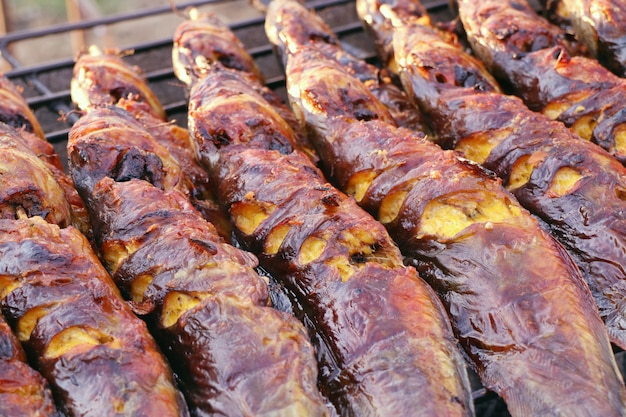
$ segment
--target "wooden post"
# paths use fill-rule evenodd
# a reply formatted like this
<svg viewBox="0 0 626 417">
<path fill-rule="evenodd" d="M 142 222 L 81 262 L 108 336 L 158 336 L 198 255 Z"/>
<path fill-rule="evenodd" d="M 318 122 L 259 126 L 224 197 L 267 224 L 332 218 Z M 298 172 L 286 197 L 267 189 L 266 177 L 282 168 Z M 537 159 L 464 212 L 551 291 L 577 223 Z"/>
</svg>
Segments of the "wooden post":
<svg viewBox="0 0 626 417">
<path fill-rule="evenodd" d="M 0 37 L 7 34 L 11 31 L 10 24 L 10 17 L 8 11 L 8 6 L 4 0 L 0 0 Z M 4 72 L 9 71 L 13 67 L 4 59 L 0 59 L 0 72 Z M 9 44 L 5 47 L 10 48 Z"/>
<path fill-rule="evenodd" d="M 7 6 L 5 1 L 4 0 L 0 0 L 0 36 L 8 33 L 10 29 L 9 26 L 9 18 Z"/>
<path fill-rule="evenodd" d="M 66 9 L 68 21 L 71 23 L 80 22 L 83 18 L 80 5 L 80 0 L 66 0 Z M 75 56 L 81 51 L 85 50 L 87 42 L 85 32 L 82 30 L 75 30 L 77 31 L 72 31 L 70 35 L 71 37 L 72 49 Z"/>
</svg>

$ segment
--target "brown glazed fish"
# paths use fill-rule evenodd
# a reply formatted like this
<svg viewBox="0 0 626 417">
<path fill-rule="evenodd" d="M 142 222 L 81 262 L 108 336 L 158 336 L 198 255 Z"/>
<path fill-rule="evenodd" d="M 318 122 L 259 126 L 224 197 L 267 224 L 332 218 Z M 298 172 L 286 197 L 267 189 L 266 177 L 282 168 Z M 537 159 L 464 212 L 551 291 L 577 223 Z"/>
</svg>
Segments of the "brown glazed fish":
<svg viewBox="0 0 626 417">
<path fill-rule="evenodd" d="M 601 146 L 621 162 L 626 163 L 626 80 L 618 77 L 602 66 L 596 60 L 580 56 L 572 56 L 568 51 L 565 33 L 536 14 L 525 0 L 457 0 L 459 13 L 469 41 L 474 51 L 492 73 L 498 77 L 533 110 L 540 111 L 552 119 L 562 122 L 578 135 Z"/>
<path fill-rule="evenodd" d="M 396 50 L 395 65 L 408 92 L 428 117 L 438 135 L 437 139 L 444 147 L 458 149 L 467 157 L 496 172 L 524 206 L 547 222 L 551 231 L 569 250 L 583 271 L 609 330 L 612 341 L 624 347 L 626 341 L 625 305 L 623 295 L 625 290 L 624 259 L 624 202 L 620 197 L 626 175 L 624 168 L 607 154 L 596 147 L 579 139 L 561 126 L 525 108 L 518 99 L 497 94 L 497 87 L 480 63 L 457 48 L 446 43 L 430 28 L 408 18 L 406 11 L 414 8 L 413 1 L 396 1 L 392 5 L 374 1 L 358 1 L 362 17 L 367 21 L 383 20 L 381 8 L 387 18 L 396 22 Z M 375 28 L 381 38 L 389 37 Z"/>
<path fill-rule="evenodd" d="M 268 6 L 265 27 L 268 38 L 275 48 L 285 66 L 287 53 L 294 52 L 301 48 L 309 46 L 317 49 L 325 55 L 339 61 L 347 68 L 350 73 L 365 83 L 375 96 L 387 106 L 394 120 L 398 125 L 423 132 L 426 126 L 418 110 L 414 107 L 402 89 L 398 86 L 390 73 L 353 56 L 345 51 L 341 46 L 339 40 L 332 30 L 320 17 L 297 1 L 293 0 L 271 1 Z"/>
<path fill-rule="evenodd" d="M 111 279 L 96 257 L 84 236 L 72 227 L 61 229 L 38 216 L 19 220 L 0 219 L 0 308 L 39 371 L 49 382 L 60 410 L 68 416 L 189 416 L 182 396 L 175 387 L 170 369 L 143 322 L 136 317 L 121 298 Z"/>
<path fill-rule="evenodd" d="M 58 416 L 48 382 L 36 371 L 27 364 L 25 353 L 11 329 L 0 313 L 0 415 L 7 417 L 51 417 Z"/>
<path fill-rule="evenodd" d="M 72 100 L 79 108 L 84 110 L 93 107 L 104 107 L 114 105 L 121 99 L 131 99 L 135 101 L 145 103 L 154 116 L 162 120 L 166 120 L 166 113 L 157 97 L 147 84 L 142 71 L 137 67 L 131 67 L 122 60 L 119 52 L 114 50 L 102 51 L 92 45 L 89 51 L 80 55 L 74 67 L 73 74 L 70 85 Z"/>
<path fill-rule="evenodd" d="M 246 84 L 245 77 L 239 79 L 236 71 L 214 67 L 191 89 L 189 117 L 190 130 L 198 145 L 199 154 L 215 180 L 221 202 L 228 207 L 239 241 L 258 256 L 261 263 L 292 295 L 296 313 L 307 325 L 317 349 L 322 390 L 342 416 L 438 415 L 453 416 L 472 416 L 473 406 L 464 362 L 455 343 L 444 311 L 431 291 L 418 277 L 414 269 L 403 266 L 401 255 L 382 226 L 344 195 L 329 185 L 304 153 L 293 151 L 295 145 L 293 133 Z"/>
<path fill-rule="evenodd" d="M 46 140 L 38 121 L 17 87 L 7 78 L 0 75 L 0 121 L 16 130 L 16 132 L 4 127 L 0 128 L 4 135 L 10 136 L 12 141 L 20 142 L 42 161 L 47 169 L 61 188 L 70 206 L 70 222 L 91 240 L 91 228 L 86 210 L 82 201 L 75 190 L 72 180 L 64 171 L 60 158 L 55 152 L 53 146 Z"/>
<path fill-rule="evenodd" d="M 16 129 L 23 129 L 35 135 L 40 139 L 45 140 L 44 132 L 32 109 L 30 109 L 19 88 L 4 75 L 0 75 L 0 121 Z"/>
<path fill-rule="evenodd" d="M 582 140 L 560 124 L 529 110 L 518 98 L 498 94 L 498 88 L 481 63 L 458 48 L 448 44 L 429 28 L 401 16 L 414 2 L 410 0 L 394 2 L 395 21 L 406 21 L 395 30 L 395 65 L 410 95 L 429 117 L 432 127 L 438 134 L 437 141 L 444 147 L 458 150 L 466 157 L 495 172 L 523 206 L 543 220 L 554 236 L 564 244 L 576 261 L 590 287 L 613 342 L 626 348 L 626 274 L 623 267 L 626 263 L 626 203 L 622 197 L 622 190 L 626 189 L 626 169 L 600 148 Z M 359 0 L 361 10 L 380 17 L 381 1 Z"/>
<path fill-rule="evenodd" d="M 182 22 L 176 29 L 173 39 L 172 60 L 176 77 L 190 87 L 207 71 L 208 67 L 217 63 L 223 66 L 237 71 L 247 78 L 247 84 L 265 99 L 294 131 L 299 148 L 306 153 L 311 159 L 316 160 L 316 155 L 305 136 L 291 111 L 276 92 L 266 87 L 264 77 L 261 70 L 233 31 L 215 15 L 211 13 L 202 12 L 192 8 L 189 12 L 189 18 Z"/>
<path fill-rule="evenodd" d="M 227 216 L 217 203 L 206 171 L 198 162 L 187 130 L 164 118 L 165 114 L 158 99 L 151 90 L 139 68 L 128 64 L 120 54 L 114 51 L 101 51 L 92 47 L 89 52 L 81 55 L 77 58 L 74 68 L 74 77 L 71 83 L 72 98 L 80 109 L 86 111 L 91 108 L 111 104 L 125 109 L 134 116 L 159 143 L 167 149 L 181 169 L 187 179 L 181 180 L 194 206 L 202 213 L 205 218 L 215 226 L 222 237 L 230 239 L 231 227 Z"/>
<path fill-rule="evenodd" d="M 21 216 L 41 216 L 47 221 L 65 227 L 71 225 L 72 211 L 63 188 L 57 181 L 48 167 L 27 145 L 18 131 L 5 124 L 0 123 L 0 218 L 15 219 Z"/>
<path fill-rule="evenodd" d="M 172 61 L 176 77 L 190 87 L 202 76 L 207 64 L 219 62 L 225 67 L 252 74 L 260 83 L 264 85 L 264 77 L 261 70 L 240 40 L 216 15 L 193 8 L 188 11 L 188 18 L 177 26 L 173 39 L 174 45 L 172 52 Z"/>
<path fill-rule="evenodd" d="M 572 32 L 589 50 L 592 55 L 613 72 L 622 77 L 626 75 L 626 2 L 622 0 L 544 0 L 547 15 L 550 19 L 565 29 Z"/>
<path fill-rule="evenodd" d="M 159 144 L 133 115 L 118 107 L 93 107 L 71 128 L 68 149 L 70 170 L 94 220 L 94 229 L 104 263 L 136 312 L 145 318 L 176 371 L 193 415 L 264 416 L 327 416 L 327 409 L 316 387 L 317 370 L 312 348 L 303 327 L 296 319 L 269 306 L 267 284 L 254 270 L 256 258 L 225 243 L 219 236 L 214 226 L 203 219 L 179 185 L 184 176 L 167 149 Z"/>
<path fill-rule="evenodd" d="M 310 129 L 311 138 L 330 177 L 384 224 L 407 258 L 438 293 L 448 311 L 456 335 L 485 386 L 501 395 L 513 416 L 544 415 L 582 416 L 623 414 L 626 396 L 622 379 L 616 366 L 607 334 L 581 273 L 561 245 L 547 234 L 538 223 L 499 182 L 477 166 L 424 140 L 423 136 L 389 124 L 380 109 L 380 104 L 359 81 L 349 75 L 340 64 L 312 51 L 302 50 L 288 57 L 287 82 L 289 97 L 295 112 Z"/>
</svg>

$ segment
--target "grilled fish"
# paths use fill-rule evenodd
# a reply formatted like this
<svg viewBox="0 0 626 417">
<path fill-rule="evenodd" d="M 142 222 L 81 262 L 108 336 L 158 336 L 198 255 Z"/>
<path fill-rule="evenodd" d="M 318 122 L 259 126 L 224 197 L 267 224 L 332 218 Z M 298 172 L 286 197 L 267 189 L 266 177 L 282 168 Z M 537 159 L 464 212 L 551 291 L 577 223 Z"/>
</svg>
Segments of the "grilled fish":
<svg viewBox="0 0 626 417">
<path fill-rule="evenodd" d="M 302 50 L 289 56 L 286 73 L 289 97 L 295 112 L 310 129 L 312 142 L 318 151 L 325 170 L 338 186 L 352 195 L 360 205 L 376 216 L 394 238 L 406 257 L 439 294 L 450 316 L 455 333 L 484 385 L 504 398 L 513 416 L 555 413 L 565 415 L 621 415 L 624 405 L 624 384 L 616 366 L 607 334 L 581 273 L 561 245 L 545 232 L 540 225 L 497 180 L 479 167 L 425 140 L 423 136 L 392 125 L 381 115 L 376 98 L 338 63 L 322 56 L 314 50 Z"/>
<path fill-rule="evenodd" d="M 19 417 L 28 416 L 37 417 L 56 416 L 57 412 L 48 383 L 41 375 L 27 364 L 25 353 L 11 329 L 0 314 L 0 415 L 7 417 Z"/>
<path fill-rule="evenodd" d="M 277 131 L 280 126 L 270 127 L 266 117 L 261 125 L 248 122 L 260 114 L 245 101 L 257 101 L 242 94 L 233 97 L 223 93 L 226 75 L 230 86 L 234 86 L 233 75 L 217 70 L 199 82 L 190 93 L 190 129 L 198 143 L 200 155 L 216 180 L 220 199 L 229 209 L 239 241 L 259 256 L 262 266 L 273 274 L 293 295 L 298 314 L 308 326 L 317 349 L 321 370 L 321 387 L 341 415 L 404 415 L 408 413 L 423 415 L 472 415 L 472 407 L 465 368 L 454 343 L 444 312 L 430 291 L 412 269 L 404 267 L 399 252 L 382 227 L 344 195 L 328 185 L 312 162 L 301 153 L 292 151 Z M 217 113 L 233 116 L 222 128 L 219 138 L 203 127 Z"/>
<path fill-rule="evenodd" d="M 523 206 L 543 220 L 550 231 L 569 251 L 576 261 L 590 287 L 613 342 L 626 348 L 626 306 L 623 295 L 626 291 L 626 276 L 620 265 L 626 264 L 625 249 L 626 220 L 623 214 L 626 209 L 620 190 L 626 186 L 626 169 L 603 150 L 579 138 L 560 124 L 530 110 L 517 98 L 498 94 L 498 86 L 480 63 L 460 49 L 448 44 L 428 27 L 407 19 L 397 17 L 406 23 L 395 30 L 395 64 L 410 95 L 429 117 L 432 127 L 438 134 L 437 140 L 443 147 L 460 151 L 466 157 L 495 172 Z M 367 8 L 369 14 L 378 14 L 383 2 L 359 0 L 363 10 Z M 394 6 L 398 16 L 404 15 L 402 9 L 411 7 L 412 1 L 398 2 Z"/>
<path fill-rule="evenodd" d="M 569 32 L 573 33 L 589 49 L 590 53 L 604 65 L 616 74 L 622 77 L 626 75 L 626 3 L 622 0 L 544 0 L 547 14 L 550 19 Z"/>
<path fill-rule="evenodd" d="M 459 15 L 472 48 L 491 72 L 498 77 L 533 110 L 540 111 L 552 119 L 562 122 L 578 135 L 599 145 L 622 163 L 626 162 L 626 112 L 624 108 L 626 93 L 626 81 L 600 65 L 598 61 L 582 56 L 572 56 L 564 39 L 566 35 L 537 14 L 525 0 L 499 1 L 458 0 Z"/>
<path fill-rule="evenodd" d="M 0 220 L 0 308 L 39 371 L 49 382 L 60 409 L 67 416 L 111 416 L 136 415 L 189 416 L 182 394 L 175 387 L 171 370 L 142 321 L 138 319 L 124 302 L 109 276 L 96 257 L 84 236 L 73 227 L 61 229 L 37 216 L 30 218 Z"/>
<path fill-rule="evenodd" d="M 221 239 L 213 225 L 204 220 L 180 185 L 185 176 L 165 147 L 159 144 L 133 115 L 118 107 L 93 107 L 71 128 L 68 146 L 70 170 L 94 220 L 94 229 L 103 260 L 125 297 L 149 325 L 176 371 L 193 415 L 299 415 L 321 416 L 327 413 L 326 407 L 315 385 L 317 370 L 311 346 L 303 327 L 292 317 L 269 307 L 267 284 L 254 270 L 256 258 L 227 244 Z"/>
<path fill-rule="evenodd" d="M 205 170 L 198 162 L 187 130 L 166 119 L 162 104 L 150 88 L 140 69 L 126 62 L 122 54 L 116 51 L 102 51 L 93 47 L 87 52 L 77 58 L 74 68 L 74 76 L 71 85 L 72 96 L 79 108 L 84 111 L 103 105 L 114 104 L 132 114 L 143 126 L 171 156 L 165 159 L 174 159 L 184 178 L 177 179 L 188 194 L 194 206 L 202 213 L 204 217 L 216 227 L 220 235 L 229 241 L 232 230 L 226 214 L 216 202 L 210 182 Z"/>
<path fill-rule="evenodd" d="M 273 1 L 269 3 L 265 23 L 266 33 L 284 65 L 286 64 L 286 57 L 288 53 L 296 51 L 301 48 L 310 46 L 314 47 L 327 56 L 340 61 L 347 68 L 350 73 L 366 84 L 375 96 L 388 107 L 393 119 L 398 125 L 419 131 L 424 131 L 427 127 L 419 111 L 413 106 L 403 90 L 399 86 L 389 71 L 377 67 L 353 56 L 342 48 L 339 40 L 330 27 L 316 14 L 297 1 L 285 0 L 287 1 Z"/>
<path fill-rule="evenodd" d="M 54 198 L 53 194 L 58 194 L 58 187 L 62 188 L 63 199 L 67 200 L 70 209 L 69 217 L 63 221 L 76 227 L 91 240 L 92 236 L 89 220 L 84 204 L 75 189 L 72 180 L 65 172 L 59 156 L 55 152 L 53 146 L 46 140 L 42 129 L 35 115 L 28 105 L 17 86 L 4 76 L 0 75 L 0 121 L 9 127 L 1 127 L 2 134 L 9 138 L 11 143 L 20 143 L 25 146 L 18 145 L 22 152 L 27 152 L 29 162 L 25 161 L 26 165 L 36 164 L 35 172 L 42 170 L 46 172 L 37 174 L 36 180 L 33 184 L 48 177 L 48 183 L 55 182 L 59 185 L 51 186 L 49 198 Z M 21 174 L 32 179 L 32 173 L 22 172 L 15 177 L 19 183 Z M 39 158 L 45 167 L 45 169 L 38 163 L 31 160 L 33 155 Z M 13 161 L 19 165 L 19 157 Z M 12 164 L 8 160 L 5 169 Z M 22 170 L 19 166 L 14 166 L 15 169 Z M 34 192 L 34 188 L 30 192 Z"/>
<path fill-rule="evenodd" d="M 220 200 L 229 210 L 239 243 L 259 256 L 261 266 L 275 277 L 291 296 L 295 312 L 307 326 L 315 344 L 320 368 L 320 386 L 339 414 L 347 416 L 376 415 L 473 415 L 473 408 L 465 365 L 455 342 L 443 308 L 427 285 L 418 277 L 414 269 L 404 266 L 399 251 L 380 224 L 325 181 L 313 162 L 299 148 L 294 130 L 250 82 L 250 78 L 245 71 L 225 67 L 218 62 L 212 62 L 191 88 L 188 124 L 202 161 L 215 180 Z"/>
<path fill-rule="evenodd" d="M 40 216 L 52 223 L 65 227 L 71 225 L 72 221 L 71 215 L 72 211 L 62 187 L 57 181 L 48 167 L 36 154 L 29 149 L 19 132 L 7 125 L 2 123 L 0 127 L 0 149 L 2 149 L 0 163 L 0 218 L 15 219 L 21 216 Z"/>
</svg>

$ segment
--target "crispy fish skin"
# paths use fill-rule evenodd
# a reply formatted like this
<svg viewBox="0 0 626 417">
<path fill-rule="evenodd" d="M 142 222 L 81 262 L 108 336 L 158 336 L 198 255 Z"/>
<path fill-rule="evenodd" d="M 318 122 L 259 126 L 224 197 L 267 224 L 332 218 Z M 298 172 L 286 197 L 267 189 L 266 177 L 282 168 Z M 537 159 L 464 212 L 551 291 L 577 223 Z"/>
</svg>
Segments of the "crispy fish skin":
<svg viewBox="0 0 626 417">
<path fill-rule="evenodd" d="M 262 265 L 277 276 L 294 296 L 296 313 L 306 322 L 316 344 L 323 390 L 341 415 L 474 415 L 466 370 L 455 344 L 444 312 L 431 290 L 418 278 L 413 269 L 404 267 L 399 253 L 382 227 L 351 201 L 328 185 L 312 162 L 299 151 L 298 140 L 290 122 L 274 110 L 274 103 L 261 94 L 245 72 L 215 63 L 191 89 L 189 125 L 201 158 L 216 178 L 221 201 L 229 207 L 240 241 L 261 256 Z M 273 211 L 271 218 L 264 220 L 266 210 Z"/>
<path fill-rule="evenodd" d="M 215 225 L 222 237 L 229 240 L 232 232 L 227 216 L 217 203 L 207 174 L 197 161 L 194 149 L 187 130 L 165 119 L 161 104 L 153 94 L 138 68 L 128 64 L 119 53 L 112 51 L 102 51 L 92 48 L 89 52 L 81 55 L 77 58 L 74 69 L 76 81 L 72 83 L 72 98 L 80 109 L 87 112 L 92 108 L 111 103 L 133 115 L 143 126 L 171 155 L 179 165 L 187 180 L 182 180 L 193 204 L 209 222 Z M 101 75 L 107 70 L 107 77 L 100 80 L 90 79 Z M 131 93 L 136 90 L 143 91 L 142 95 Z M 125 96 L 120 96 L 120 91 L 126 92 Z M 108 94 L 109 100 L 104 99 Z"/>
<path fill-rule="evenodd" d="M 69 226 L 72 222 L 72 211 L 63 188 L 56 180 L 46 163 L 31 151 L 17 130 L 5 124 L 0 124 L 0 147 L 1 151 L 0 167 L 0 218 L 15 219 L 22 215 L 31 216 L 42 216 L 48 221 L 64 227 Z"/>
<path fill-rule="evenodd" d="M 287 54 L 294 52 L 303 47 L 314 47 L 327 56 L 340 61 L 350 72 L 354 76 L 366 84 L 375 96 L 388 107 L 394 121 L 400 126 L 423 132 L 427 127 L 418 109 L 413 106 L 403 90 L 397 85 L 390 72 L 385 69 L 381 69 L 351 55 L 341 47 L 338 39 L 330 27 L 316 14 L 297 1 L 293 0 L 273 0 L 268 6 L 265 24 L 266 33 L 285 66 Z"/>
<path fill-rule="evenodd" d="M 101 249 L 114 278 L 137 307 L 137 311 L 144 313 L 177 372 L 193 415 L 283 415 L 322 416 L 327 412 L 316 387 L 317 371 L 312 348 L 304 329 L 294 318 L 269 307 L 266 282 L 255 273 L 256 258 L 222 242 L 212 226 L 203 219 L 176 190 L 165 192 L 141 180 L 118 183 L 107 177 L 98 183 L 94 192 L 101 243 Z"/>
<path fill-rule="evenodd" d="M 621 265 L 626 264 L 626 221 L 624 214 L 626 207 L 620 193 L 626 184 L 626 169 L 600 148 L 582 140 L 558 123 L 530 110 L 517 98 L 498 94 L 497 86 L 483 76 L 486 72 L 482 64 L 454 46 L 447 44 L 428 27 L 413 21 L 397 26 L 395 41 L 396 65 L 408 93 L 429 117 L 433 130 L 438 132 L 437 142 L 444 147 L 462 152 L 464 156 L 495 172 L 523 206 L 543 220 L 552 233 L 569 251 L 582 271 L 590 287 L 613 342 L 622 347 L 626 346 L 626 306 L 623 295 L 626 290 L 626 276 Z M 368 4 L 368 13 L 379 14 L 376 9 L 382 7 L 376 1 L 362 1 Z M 395 2 L 396 9 L 400 9 L 410 2 Z"/>
<path fill-rule="evenodd" d="M 626 25 L 626 3 L 622 0 L 547 0 L 545 5 L 547 16 L 554 22 L 565 28 L 572 31 L 589 50 L 591 54 L 614 73 L 623 77 L 626 73 L 626 33 L 624 29 Z"/>
<path fill-rule="evenodd" d="M 254 271 L 256 258 L 225 243 L 212 224 L 208 223 L 191 204 L 188 195 L 178 184 L 182 175 L 171 155 L 123 108 L 92 108 L 70 131 L 68 152 L 70 169 L 91 213 L 102 258 L 125 297 L 130 300 L 135 312 L 144 316 L 177 372 L 193 415 L 300 415 L 325 416 L 327 409 L 315 385 L 317 372 L 313 351 L 303 326 L 295 318 L 270 308 L 266 282 Z"/>
<path fill-rule="evenodd" d="M 0 415 L 7 417 L 16 417 L 31 416 L 35 417 L 58 416 L 48 382 L 36 371 L 27 364 L 25 353 L 9 326 L 0 313 Z"/>
<path fill-rule="evenodd" d="M 4 76 L 0 74 L 0 120 L 3 124 L 15 129 L 15 132 L 8 128 L 0 127 L 0 134 L 10 136 L 12 141 L 17 141 L 22 143 L 43 162 L 61 188 L 71 208 L 71 223 L 90 239 L 92 236 L 88 215 L 82 201 L 78 195 L 70 178 L 64 171 L 60 158 L 55 152 L 53 146 L 46 140 L 42 129 L 35 115 L 28 105 L 17 86 Z"/>
<path fill-rule="evenodd" d="M 568 44 L 563 40 L 565 33 L 536 14 L 525 0 L 505 1 L 486 1 L 458 0 L 459 15 L 472 48 L 492 73 L 503 80 L 532 110 L 540 111 L 552 119 L 562 122 L 578 135 L 599 145 L 624 164 L 626 160 L 626 112 L 623 105 L 626 92 L 626 80 L 616 76 L 593 59 L 580 56 L 572 56 L 568 51 Z"/>
<path fill-rule="evenodd" d="M 22 129 L 35 135 L 40 139 L 45 140 L 45 135 L 43 130 L 33 111 L 29 107 L 20 90 L 11 80 L 4 75 L 0 74 L 0 121 L 16 129 Z"/>
<path fill-rule="evenodd" d="M 287 68 L 288 93 L 295 112 L 307 125 L 325 168 L 342 190 L 346 190 L 385 225 L 406 256 L 437 291 L 448 311 L 456 334 L 484 385 L 504 397 L 512 416 L 537 415 L 623 415 L 625 396 L 623 381 L 615 363 L 607 334 L 582 275 L 563 247 L 544 231 L 537 222 L 500 184 L 477 166 L 459 158 L 454 152 L 442 150 L 419 135 L 370 117 L 361 120 L 360 114 L 375 115 L 374 97 L 335 62 L 329 61 L 312 51 L 290 55 Z"/>
<path fill-rule="evenodd" d="M 320 343 L 318 347 L 324 391 L 342 415 L 473 415 L 465 371 L 465 365 L 457 350 L 442 307 L 434 301 L 435 296 L 411 268 L 404 267 L 399 253 L 380 224 L 375 223 L 350 200 L 323 181 L 304 157 L 298 154 L 281 155 L 275 151 L 233 147 L 222 154 L 218 177 L 223 180 L 224 199 L 234 214 L 262 206 L 270 214 L 252 233 L 246 234 L 246 215 L 235 214 L 235 222 L 243 225 L 239 230 L 247 247 L 255 248 L 262 258 L 262 264 L 276 274 L 287 271 L 283 284 L 299 295 L 300 315 L 306 318 Z M 273 238 L 284 233 L 284 240 L 278 244 Z"/>
<path fill-rule="evenodd" d="M 285 133 L 281 123 L 273 118 L 258 119 L 259 110 L 248 103 L 263 104 L 246 86 L 246 78 L 240 78 L 239 95 L 223 94 L 224 85 L 236 92 L 236 72 L 214 68 L 190 90 L 189 130 L 197 141 L 200 156 L 215 179 L 220 200 L 228 207 L 240 242 L 259 256 L 261 265 L 275 276 L 294 296 L 296 313 L 308 326 L 317 350 L 322 390 L 334 405 L 339 415 L 347 416 L 376 415 L 474 415 L 465 365 L 453 338 L 445 313 L 435 296 L 414 270 L 403 265 L 400 253 L 382 226 L 356 205 L 354 201 L 330 186 L 305 154 L 293 150 L 293 134 Z M 227 115 L 233 115 L 218 133 L 209 130 L 207 120 L 220 120 Z"/>
<path fill-rule="evenodd" d="M 166 120 L 166 113 L 157 97 L 147 84 L 141 70 L 136 66 L 131 69 L 120 57 L 120 52 L 115 50 L 102 51 L 92 46 L 89 51 L 84 52 L 77 58 L 70 84 L 70 89 L 72 100 L 79 108 L 84 110 L 94 107 L 103 107 L 115 105 L 121 99 L 132 99 L 136 101 L 146 103 L 150 112 L 156 117 L 162 120 Z"/>
<path fill-rule="evenodd" d="M 114 106 L 94 108 L 81 117 L 80 121 L 72 126 L 72 136 L 68 144 L 68 163 L 71 168 L 71 174 L 78 190 L 89 208 L 94 188 L 101 179 L 110 177 L 118 181 L 127 181 L 133 178 L 145 179 L 155 186 L 165 190 L 177 189 L 187 195 L 192 186 L 179 165 L 167 148 L 159 143 L 132 114 L 119 107 Z"/>
<path fill-rule="evenodd" d="M 143 322 L 137 318 L 123 301 L 109 276 L 96 257 L 84 236 L 71 226 L 63 229 L 46 222 L 39 216 L 20 220 L 0 220 L 0 269 L 2 276 L 0 291 L 0 305 L 3 314 L 14 329 L 20 341 L 35 360 L 36 367 L 49 382 L 62 412 L 69 416 L 139 416 L 150 415 L 189 416 L 181 393 L 175 388 L 171 371 Z"/>
<path fill-rule="evenodd" d="M 310 145 L 303 131 L 289 108 L 278 94 L 265 86 L 265 79 L 259 67 L 234 32 L 213 13 L 201 12 L 196 9 L 190 9 L 189 18 L 180 24 L 175 31 L 173 39 L 172 58 L 175 75 L 189 87 L 196 83 L 210 67 L 216 65 L 236 71 L 240 76 L 246 78 L 248 86 L 261 95 L 290 127 L 294 130 L 297 146 L 313 160 L 318 160 L 314 150 Z"/>
</svg>

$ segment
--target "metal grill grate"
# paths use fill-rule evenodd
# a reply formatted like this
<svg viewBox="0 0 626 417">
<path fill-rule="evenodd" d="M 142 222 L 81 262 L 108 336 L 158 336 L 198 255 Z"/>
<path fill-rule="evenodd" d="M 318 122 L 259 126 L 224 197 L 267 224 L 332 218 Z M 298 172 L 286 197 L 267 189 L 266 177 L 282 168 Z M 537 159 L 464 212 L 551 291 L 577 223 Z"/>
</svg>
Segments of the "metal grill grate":
<svg viewBox="0 0 626 417">
<path fill-rule="evenodd" d="M 68 34 L 77 30 L 93 30 L 99 27 L 127 22 L 131 24 L 141 19 L 161 17 L 183 21 L 170 6 L 161 6 L 104 18 L 54 26 L 41 29 L 15 32 L 0 38 L 0 52 L 5 61 L 13 68 L 5 73 L 12 81 L 23 88 L 23 93 L 42 125 L 48 139 L 54 146 L 61 159 L 65 162 L 68 129 L 78 119 L 70 98 L 70 82 L 74 61 L 70 55 L 56 61 L 33 65 L 24 65 L 11 52 L 14 46 L 23 42 L 31 42 L 58 34 Z M 151 87 L 165 108 L 169 118 L 182 126 L 186 124 L 187 103 L 183 86 L 174 76 L 171 64 L 172 31 L 159 38 L 132 45 L 119 45 L 123 49 L 133 50 L 125 59 L 141 68 L 145 73 Z M 240 8 L 231 8 L 227 10 L 238 10 L 237 14 L 225 16 L 230 27 L 241 40 L 262 69 L 269 87 L 285 97 L 285 78 L 264 33 L 264 17 L 245 0 L 239 3 L 249 10 L 242 14 Z M 371 62 L 376 62 L 373 44 L 358 20 L 353 0 L 315 0 L 307 2 L 308 6 L 317 10 L 318 14 L 334 29 L 347 51 Z M 505 404 L 494 394 L 481 387 L 477 377 L 472 374 L 477 417 L 509 417 Z M 454 17 L 447 0 L 423 0 L 434 20 L 447 21 Z M 238 0 L 205 0 L 184 2 L 176 5 L 178 11 L 189 7 L 212 8 L 234 3 Z M 626 358 L 624 352 L 617 352 L 616 356 L 622 372 L 626 369 Z"/>
</svg>

